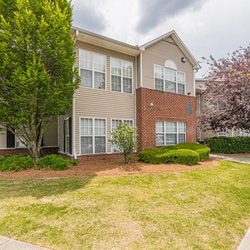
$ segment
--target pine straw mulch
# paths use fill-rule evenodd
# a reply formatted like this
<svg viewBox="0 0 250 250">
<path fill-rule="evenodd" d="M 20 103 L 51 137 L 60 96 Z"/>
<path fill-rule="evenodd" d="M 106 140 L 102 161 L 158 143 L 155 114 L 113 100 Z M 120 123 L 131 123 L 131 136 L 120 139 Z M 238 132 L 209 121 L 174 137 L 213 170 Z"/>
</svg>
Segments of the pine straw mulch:
<svg viewBox="0 0 250 250">
<path fill-rule="evenodd" d="M 193 170 L 211 167 L 218 166 L 218 159 L 210 159 L 207 161 L 198 163 L 197 165 L 191 166 L 175 164 L 161 164 L 157 165 L 151 164 L 135 161 L 129 164 L 125 164 L 122 160 L 93 160 L 83 161 L 79 162 L 77 166 L 70 166 L 68 170 L 58 171 L 41 169 L 41 170 L 34 168 L 18 172 L 0 172 L 0 180 L 9 179 L 22 179 L 45 178 L 74 177 L 95 176 L 120 176 L 144 174 L 155 174 L 180 171 Z"/>
</svg>

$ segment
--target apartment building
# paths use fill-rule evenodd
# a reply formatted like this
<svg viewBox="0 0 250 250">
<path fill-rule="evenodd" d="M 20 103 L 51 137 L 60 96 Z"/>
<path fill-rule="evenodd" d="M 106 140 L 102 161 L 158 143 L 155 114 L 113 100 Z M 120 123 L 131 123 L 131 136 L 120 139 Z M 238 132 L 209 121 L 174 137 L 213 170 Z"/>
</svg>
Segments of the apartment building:
<svg viewBox="0 0 250 250">
<path fill-rule="evenodd" d="M 205 130 L 197 126 L 197 141 L 203 142 L 205 138 L 209 137 L 220 136 L 218 137 L 237 136 L 250 136 L 250 131 L 246 131 L 235 128 L 236 129 L 227 129 L 223 131 L 219 132 L 215 132 L 211 130 Z M 196 88 L 197 111 L 197 115 L 204 113 L 204 106 L 206 105 L 206 101 L 204 99 L 203 94 L 206 89 L 206 83 L 210 80 L 207 78 L 199 78 L 195 80 Z"/>
<path fill-rule="evenodd" d="M 81 80 L 80 86 L 75 92 L 72 102 L 72 110 L 66 115 L 59 117 L 57 121 L 48 128 L 44 141 L 44 147 L 58 147 L 60 153 L 68 154 L 77 157 L 103 157 L 118 152 L 110 143 L 112 131 L 116 129 L 120 122 L 126 122 L 130 125 L 137 127 L 138 150 L 151 147 L 174 144 L 187 141 L 196 143 L 196 109 L 195 72 L 200 66 L 174 30 L 141 46 L 134 46 L 72 26 L 72 33 L 75 39 L 76 65 L 79 69 Z M 12 148 L 13 152 L 17 152 L 19 146 L 18 141 L 6 131 L 0 135 L 0 149 L 5 150 Z M 11 148 L 7 144 L 12 140 Z"/>
</svg>

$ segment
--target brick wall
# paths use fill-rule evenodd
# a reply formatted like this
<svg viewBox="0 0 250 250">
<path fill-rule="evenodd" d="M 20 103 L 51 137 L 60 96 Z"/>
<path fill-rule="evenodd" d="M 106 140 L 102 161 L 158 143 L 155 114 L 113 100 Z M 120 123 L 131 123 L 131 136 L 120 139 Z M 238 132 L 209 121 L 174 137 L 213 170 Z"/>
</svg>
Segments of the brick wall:
<svg viewBox="0 0 250 250">
<path fill-rule="evenodd" d="M 145 88 L 139 88 L 136 90 L 137 104 L 137 121 L 138 143 L 138 151 L 147 148 L 151 147 L 155 147 L 155 136 L 156 138 L 155 124 L 157 120 L 162 121 L 167 121 L 186 122 L 186 129 L 187 127 L 186 136 L 187 142 L 196 142 L 196 98 L 192 96 L 187 96 Z M 187 107 L 188 103 L 192 105 L 192 114 L 188 114 Z"/>
<path fill-rule="evenodd" d="M 80 161 L 97 160 L 115 160 L 124 161 L 124 158 L 122 154 L 120 153 L 113 153 L 109 154 L 101 154 L 85 155 L 81 155 L 76 158 Z M 132 158 L 136 158 L 136 154 L 135 152 L 132 156 Z"/>
</svg>

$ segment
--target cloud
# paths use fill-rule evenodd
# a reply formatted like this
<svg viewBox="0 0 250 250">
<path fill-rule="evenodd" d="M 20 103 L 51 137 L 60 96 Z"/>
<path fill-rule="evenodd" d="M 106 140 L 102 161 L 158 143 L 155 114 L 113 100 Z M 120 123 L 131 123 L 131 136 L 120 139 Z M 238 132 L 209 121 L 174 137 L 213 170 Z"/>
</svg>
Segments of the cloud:
<svg viewBox="0 0 250 250">
<path fill-rule="evenodd" d="M 90 1 L 84 1 L 74 0 L 72 1 L 73 9 L 73 25 L 78 26 L 85 29 L 97 32 L 100 32 L 105 29 L 106 25 L 105 17 L 104 14 L 96 7 L 99 5 L 97 1 L 94 0 Z"/>
<path fill-rule="evenodd" d="M 146 33 L 150 30 L 154 28 L 167 19 L 173 17 L 177 15 L 184 10 L 190 9 L 195 10 L 199 9 L 199 8 L 205 0 L 140 0 L 140 7 L 141 5 L 140 11 L 141 15 L 139 21 L 137 25 L 137 32 L 142 33 Z"/>
</svg>

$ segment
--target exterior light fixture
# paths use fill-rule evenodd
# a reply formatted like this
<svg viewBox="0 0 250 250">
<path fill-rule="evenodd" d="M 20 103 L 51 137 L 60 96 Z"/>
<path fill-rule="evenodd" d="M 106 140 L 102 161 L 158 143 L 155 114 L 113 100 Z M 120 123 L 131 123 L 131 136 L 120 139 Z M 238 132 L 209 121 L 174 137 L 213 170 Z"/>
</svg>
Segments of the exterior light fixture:
<svg viewBox="0 0 250 250">
<path fill-rule="evenodd" d="M 184 57 L 182 57 L 181 60 L 182 63 L 186 63 L 187 59 Z"/>
</svg>

